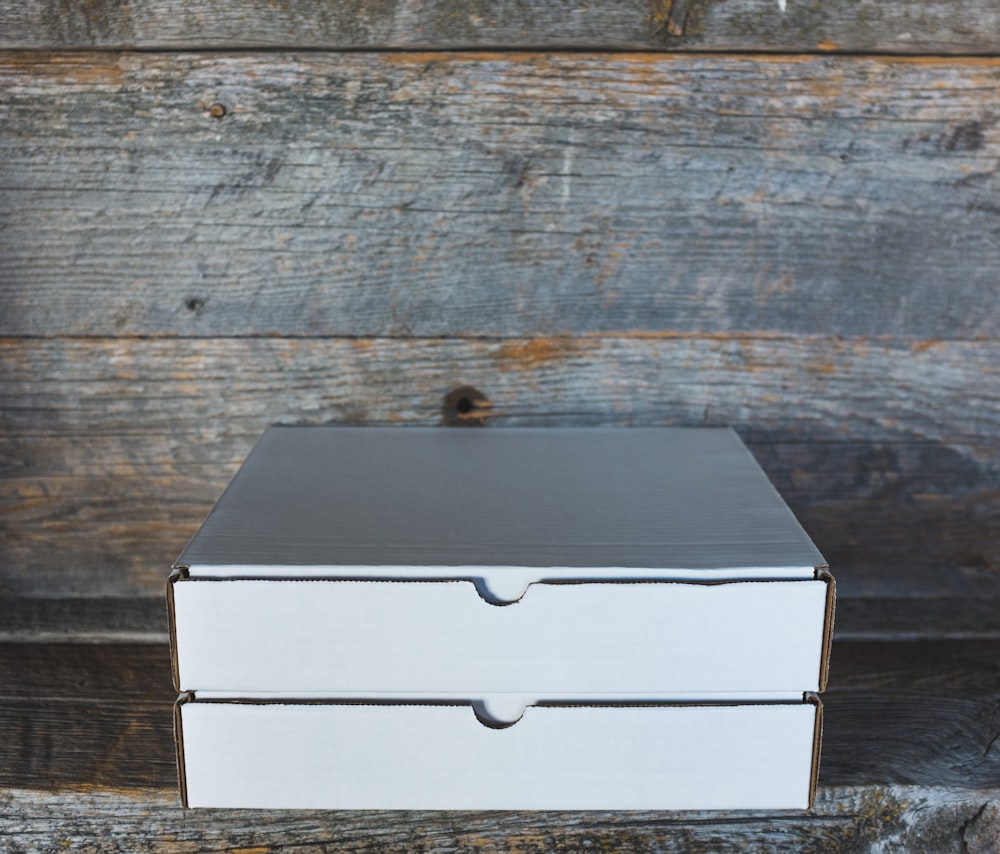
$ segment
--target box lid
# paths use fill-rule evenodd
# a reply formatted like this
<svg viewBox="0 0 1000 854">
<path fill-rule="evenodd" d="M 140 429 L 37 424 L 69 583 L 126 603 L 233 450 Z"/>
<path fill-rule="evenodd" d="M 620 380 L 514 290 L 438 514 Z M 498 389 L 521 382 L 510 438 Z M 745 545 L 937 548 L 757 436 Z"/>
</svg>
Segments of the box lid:
<svg viewBox="0 0 1000 854">
<path fill-rule="evenodd" d="M 754 578 L 812 578 L 826 563 L 734 431 L 726 428 L 498 428 L 476 429 L 276 426 L 266 431 L 177 562 L 195 577 L 486 577 L 501 599 L 515 598 L 533 580 L 585 578 L 673 578 L 695 580 Z"/>
</svg>

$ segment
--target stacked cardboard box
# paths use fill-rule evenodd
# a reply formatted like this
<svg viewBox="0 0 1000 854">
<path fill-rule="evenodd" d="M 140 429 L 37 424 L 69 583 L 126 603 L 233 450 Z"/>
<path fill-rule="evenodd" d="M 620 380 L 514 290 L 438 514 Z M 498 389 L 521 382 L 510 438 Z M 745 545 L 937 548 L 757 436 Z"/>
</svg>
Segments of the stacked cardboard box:
<svg viewBox="0 0 1000 854">
<path fill-rule="evenodd" d="M 440 429 L 277 427 L 266 432 L 182 555 L 168 585 L 176 702 L 176 727 L 182 796 L 188 806 L 457 809 L 678 809 L 807 808 L 814 794 L 832 619 L 834 586 L 823 559 L 736 435 L 727 429 Z"/>
</svg>

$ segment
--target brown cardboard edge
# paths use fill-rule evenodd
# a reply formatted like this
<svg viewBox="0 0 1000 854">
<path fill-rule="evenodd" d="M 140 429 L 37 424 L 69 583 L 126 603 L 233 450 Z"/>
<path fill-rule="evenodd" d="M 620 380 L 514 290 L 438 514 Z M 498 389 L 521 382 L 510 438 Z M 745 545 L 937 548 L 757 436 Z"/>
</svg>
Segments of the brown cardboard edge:
<svg viewBox="0 0 1000 854">
<path fill-rule="evenodd" d="M 808 692 L 802 697 L 805 702 L 815 705 L 816 709 L 816 718 L 814 732 L 813 752 L 811 768 L 807 809 L 812 810 L 814 806 L 818 783 L 822 741 L 823 721 L 823 705 L 817 693 Z"/>
<path fill-rule="evenodd" d="M 818 692 L 826 691 L 829 673 L 835 620 L 836 600 L 836 582 L 828 567 L 816 567 L 816 579 L 827 583 L 827 592 L 821 652 L 820 672 L 818 682 Z"/>
<path fill-rule="evenodd" d="M 182 807 L 189 808 L 188 795 L 186 781 L 186 768 L 185 764 L 181 707 L 185 704 L 194 700 L 194 694 L 189 692 L 180 693 L 174 705 L 174 735 L 179 789 Z"/>
<path fill-rule="evenodd" d="M 171 673 L 174 690 L 181 691 L 180 682 L 177 638 L 174 592 L 174 585 L 177 581 L 187 578 L 187 567 L 174 566 L 168 578 L 166 588 L 167 611 L 169 640 L 171 663 Z"/>
</svg>

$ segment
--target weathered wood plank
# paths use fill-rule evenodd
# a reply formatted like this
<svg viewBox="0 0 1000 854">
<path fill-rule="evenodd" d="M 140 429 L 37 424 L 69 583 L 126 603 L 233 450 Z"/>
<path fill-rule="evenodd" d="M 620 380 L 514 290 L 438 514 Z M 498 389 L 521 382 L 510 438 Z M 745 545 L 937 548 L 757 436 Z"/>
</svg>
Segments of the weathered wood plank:
<svg viewBox="0 0 1000 854">
<path fill-rule="evenodd" d="M 456 385 L 471 384 L 490 398 L 489 423 L 511 426 L 533 424 L 731 423 L 744 429 L 749 440 L 937 442 L 962 451 L 963 446 L 994 446 L 1000 426 L 1000 343 L 992 341 L 919 341 L 824 338 L 753 338 L 742 336 L 585 336 L 524 339 L 263 339 L 77 338 L 0 340 L 0 424 L 10 436 L 121 437 L 120 461 L 148 459 L 128 437 L 193 432 L 216 444 L 235 436 L 254 436 L 269 422 L 433 423 L 440 420 L 443 397 Z M 230 446 L 216 462 L 238 461 L 246 449 Z M 970 464 L 991 463 L 968 449 Z M 184 459 L 202 460 L 192 448 Z"/>
<path fill-rule="evenodd" d="M 436 336 L 651 331 L 894 336 L 918 339 L 994 337 L 1000 330 L 999 264 L 1000 60 L 895 61 L 880 59 L 582 54 L 79 54 L 47 56 L 9 52 L 0 59 L 0 333 L 19 335 L 251 335 Z"/>
<path fill-rule="evenodd" d="M 824 750 L 821 777 L 826 784 L 909 783 L 962 787 L 998 787 L 1000 777 L 1000 640 L 924 641 L 905 643 L 837 643 L 832 655 L 829 688 L 824 697 Z"/>
<path fill-rule="evenodd" d="M 871 854 L 888 851 L 910 854 L 994 854 L 1000 829 L 1000 799 L 995 791 L 961 792 L 932 787 L 873 786 L 822 788 L 812 814 L 618 812 L 554 813 L 326 811 L 295 811 L 181 810 L 173 790 L 52 792 L 17 789 L 0 791 L 0 837 L 13 854 L 68 849 L 86 854 L 112 854 L 153 849 L 171 854 L 198 854 L 205 851 L 228 851 L 234 854 L 274 854 L 280 851 L 396 852 L 463 851 L 574 854 L 583 851 L 625 851 L 638 853 L 685 854 L 692 852 L 785 852 L 789 854 Z"/>
<path fill-rule="evenodd" d="M 49 643 L 102 643 L 163 644 L 168 641 L 168 631 L 165 598 L 162 590 L 144 597 L 116 598 L 81 596 L 70 598 L 35 598 L 0 596 L 0 643 L 44 644 Z M 66 586 L 64 579 L 57 587 L 57 592 Z"/>
<path fill-rule="evenodd" d="M 129 646 L 56 644 L 0 644 L 0 729 L 5 734 L 0 746 L 0 786 L 27 786 L 45 788 L 80 784 L 129 788 L 152 785 L 169 785 L 176 781 L 171 706 L 175 696 L 171 684 L 168 648 L 164 645 Z"/>
<path fill-rule="evenodd" d="M 180 551 L 264 427 L 273 422 L 434 424 L 441 419 L 441 402 L 452 388 L 470 382 L 491 400 L 489 423 L 498 425 L 591 424 L 732 424 L 739 429 L 836 570 L 844 597 L 999 596 L 1000 486 L 997 464 L 999 345 L 990 341 L 905 344 L 897 341 L 656 336 L 514 340 L 160 339 L 8 339 L 0 367 L 0 425 L 7 436 L 0 445 L 3 583 L 9 595 L 143 597 L 160 593 L 164 570 Z"/>
<path fill-rule="evenodd" d="M 234 2 L 179 0 L 98 0 L 75 4 L 38 0 L 16 3 L 0 3 L 0 47 L 22 48 L 137 47 L 149 48 L 272 47 L 376 48 L 563 47 L 685 50 L 882 51 L 897 53 L 995 53 L 1000 47 L 1000 20 L 995 4 L 982 0 L 918 2 L 914 0 L 806 3 L 764 4 L 743 0 L 606 0 L 600 3 L 570 4 L 548 0 L 489 2 L 461 0 L 381 0 L 375 3 L 350 0 L 288 4 L 253 0 Z"/>
<path fill-rule="evenodd" d="M 173 725 L 169 710 L 176 697 L 170 674 L 170 653 L 167 644 L 120 644 L 94 645 L 69 642 L 56 644 L 0 643 L 0 696 L 10 702 L 102 704 L 115 708 L 118 715 L 127 718 L 131 704 L 167 709 L 166 729 Z M 83 774 L 70 778 L 81 783 L 94 781 Z M 64 760 L 54 754 L 49 761 L 58 764 Z M 153 776 L 148 781 L 155 785 L 160 778 Z M 21 778 L 24 785 L 31 781 Z"/>
<path fill-rule="evenodd" d="M 897 598 L 884 598 L 876 596 L 857 596 L 839 597 L 836 612 L 835 637 L 843 642 L 864 640 L 897 641 L 932 640 L 936 639 L 967 640 L 979 638 L 1000 639 L 1000 604 L 996 596 L 967 592 L 954 596 L 920 597 L 919 594 Z M 150 625 L 155 629 L 160 623 L 150 620 Z M 905 573 L 901 570 L 900 577 L 905 578 Z"/>
</svg>

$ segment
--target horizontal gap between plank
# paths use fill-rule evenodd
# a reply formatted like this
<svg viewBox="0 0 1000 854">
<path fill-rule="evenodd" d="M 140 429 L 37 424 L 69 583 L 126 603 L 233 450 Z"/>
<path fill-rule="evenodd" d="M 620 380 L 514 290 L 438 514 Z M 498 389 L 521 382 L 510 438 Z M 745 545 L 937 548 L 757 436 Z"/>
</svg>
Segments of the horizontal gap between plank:
<svg viewBox="0 0 1000 854">
<path fill-rule="evenodd" d="M 134 814 L 143 825 L 149 822 L 149 806 L 158 809 L 175 809 L 184 816 L 183 821 L 194 822 L 194 812 L 181 808 L 176 786 L 114 787 L 80 781 L 34 789 L 20 786 L 0 787 L 4 794 L 46 809 L 62 809 L 71 798 L 92 809 L 96 800 L 102 803 L 107 796 L 115 796 L 114 814 L 124 821 L 131 821 Z M 672 818 L 642 810 L 638 819 L 621 819 L 622 811 L 603 818 L 600 812 L 589 812 L 583 828 L 578 827 L 578 818 L 571 829 L 583 836 L 600 831 L 632 826 L 646 828 L 682 828 L 688 826 L 742 825 L 767 826 L 786 823 L 816 825 L 829 822 L 844 824 L 858 821 L 860 814 L 852 811 L 822 813 L 820 804 L 808 813 L 799 810 L 783 812 L 744 810 L 735 814 L 703 811 L 674 811 Z M 828 786 L 821 783 L 817 792 L 842 796 L 857 792 L 860 800 L 870 793 L 883 799 L 888 787 L 884 783 Z M 433 812 L 428 813 L 430 825 L 436 827 L 447 825 L 451 834 L 451 821 L 457 816 L 471 816 L 477 821 L 484 821 L 484 811 L 464 810 L 448 812 L 439 826 Z M 506 811 L 506 819 L 525 815 L 533 830 L 546 815 L 545 811 Z M 978 794 L 974 791 L 943 786 L 920 788 L 928 792 L 954 792 L 972 802 Z M 38 835 L 42 838 L 52 837 L 47 821 L 41 831 L 16 829 L 12 834 L 0 827 L 0 836 Z M 324 822 L 335 815 L 337 810 L 297 810 L 291 816 L 296 819 L 322 814 Z M 241 811 L 230 810 L 198 811 L 210 825 L 214 813 L 222 821 L 232 821 L 224 817 Z M 266 818 L 269 813 L 288 819 L 288 810 L 256 810 L 256 817 Z M 285 846 L 272 842 L 264 847 L 268 850 L 285 850 Z M 548 811 L 549 816 L 565 815 L 566 811 Z M 220 846 L 211 850 L 231 850 L 229 843 Z M 319 846 L 326 850 L 333 844 L 320 842 Z M 10 806 L 24 814 L 24 806 Z M 359 815 L 356 811 L 338 811 L 352 814 L 355 819 Z M 28 821 L 37 821 L 36 814 L 32 812 Z M 369 811 L 363 815 L 372 816 L 377 812 Z"/>
<path fill-rule="evenodd" d="M 977 336 L 948 338 L 938 337 L 933 338 L 890 336 L 862 336 L 774 333 L 762 331 L 703 332 L 641 331 L 621 331 L 617 332 L 561 332 L 518 335 L 370 335 L 275 333 L 269 332 L 223 335 L 204 334 L 194 335 L 167 333 L 135 333 L 116 335 L 93 334 L 35 334 L 0 335 L 0 347 L 21 341 L 110 342 L 153 341 L 225 341 L 258 340 L 443 343 L 448 342 L 465 343 L 548 340 L 569 341 L 690 340 L 785 342 L 830 342 L 866 344 L 874 346 L 898 344 L 913 346 L 926 345 L 927 349 L 946 344 L 987 344 L 1000 342 L 1000 337 Z"/>
<path fill-rule="evenodd" d="M 0 632 L 0 646 L 53 645 L 155 646 L 167 647 L 170 642 L 168 632 L 138 629 L 119 631 L 114 630 L 104 631 L 97 628 L 75 632 L 26 629 Z M 971 642 L 1000 640 L 1000 629 L 993 627 L 982 631 L 974 630 L 950 630 L 939 623 L 926 629 L 891 629 L 883 632 L 877 629 L 835 630 L 834 645 L 866 643 L 887 644 L 904 644 L 943 641 Z M 863 597 L 841 598 L 841 606 L 866 602 Z M 144 601 L 159 604 L 165 600 L 148 596 Z"/>
<path fill-rule="evenodd" d="M 3 54 L 78 55 L 109 55 L 132 54 L 167 55 L 173 54 L 266 55 L 289 54 L 415 54 L 466 55 L 469 59 L 514 57 L 533 54 L 543 58 L 560 55 L 605 56 L 643 56 L 696 58 L 759 59 L 781 61 L 833 57 L 846 60 L 872 60 L 956 63 L 967 61 L 1000 61 L 1000 52 L 919 53 L 853 50 L 816 50 L 746 49 L 700 48 L 694 51 L 681 48 L 658 48 L 651 45 L 631 46 L 527 45 L 502 45 L 479 44 L 442 47 L 427 45 L 388 46 L 376 45 L 354 46 L 336 46 L 288 44 L 284 45 L 255 44 L 251 42 L 245 45 L 183 45 L 102 46 L 98 47 L 56 45 L 13 47 L 0 47 L 0 59 Z"/>
<path fill-rule="evenodd" d="M 940 447 L 941 442 L 933 439 L 857 438 L 834 439 L 824 438 L 756 437 L 743 439 L 747 444 L 758 445 L 856 447 L 863 448 L 874 445 L 897 447 Z M 10 442 L 18 443 L 27 440 L 79 439 L 83 437 L 92 440 L 108 440 L 130 438 L 147 438 L 152 435 L 163 437 L 164 433 L 138 429 L 133 432 L 111 432 L 71 431 L 37 432 L 17 431 L 9 427 L 0 438 L 0 449 Z M 229 460 L 181 461 L 168 463 L 170 468 L 179 467 L 205 468 L 210 467 L 227 467 L 243 461 L 241 456 Z M 169 437 L 202 437 L 202 432 L 196 428 L 182 430 L 171 427 Z M 392 425 L 429 426 L 428 419 L 438 418 L 432 415 L 425 418 L 404 422 L 392 421 Z M 31 477 L 78 479 L 85 475 L 61 474 L 46 475 L 25 475 Z M 128 465 L 136 467 L 163 468 L 163 463 L 129 461 Z M 321 426 L 320 422 L 303 421 L 290 425 L 284 422 L 274 421 L 274 425 L 291 426 Z M 236 440 L 259 436 L 260 430 L 255 428 L 245 434 L 230 436 Z M 0 480 L 16 480 L 21 478 L 13 471 L 0 475 Z M 675 425 L 649 423 L 641 426 L 650 427 Z M 332 425 L 348 422 L 322 422 L 322 425 Z M 364 426 L 372 422 L 358 422 L 358 426 Z M 992 447 L 995 441 L 976 444 L 987 444 Z M 582 426 L 578 429 L 588 429 Z"/>
</svg>

